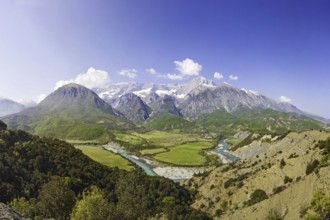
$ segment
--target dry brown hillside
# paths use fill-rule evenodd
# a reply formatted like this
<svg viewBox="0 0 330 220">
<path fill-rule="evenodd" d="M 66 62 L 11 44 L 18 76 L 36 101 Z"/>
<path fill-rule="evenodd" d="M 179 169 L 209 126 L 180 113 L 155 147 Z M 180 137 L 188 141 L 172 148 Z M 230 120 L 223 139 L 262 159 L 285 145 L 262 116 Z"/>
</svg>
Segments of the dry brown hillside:
<svg viewBox="0 0 330 220">
<path fill-rule="evenodd" d="M 279 218 L 268 218 L 269 219 L 288 219 L 288 220 L 305 218 L 304 214 L 308 211 L 312 213 L 312 208 L 309 208 L 313 195 L 318 189 L 322 189 L 326 195 L 330 195 L 330 171 L 329 162 L 321 162 L 323 150 L 316 146 L 320 140 L 325 140 L 330 137 L 330 133 L 323 131 L 309 131 L 300 133 L 292 132 L 282 139 L 278 139 L 258 141 L 240 149 L 237 154 L 242 157 L 248 159 L 231 164 L 221 166 L 214 169 L 207 175 L 194 178 L 183 183 L 189 188 L 197 191 L 197 198 L 193 206 L 209 213 L 216 219 L 236 219 L 240 220 L 245 219 L 258 219 L 262 220 L 273 215 Z M 316 169 L 311 169 L 310 174 L 306 175 L 306 168 L 317 161 L 321 163 L 315 164 Z M 326 198 L 330 200 L 330 196 Z"/>
</svg>

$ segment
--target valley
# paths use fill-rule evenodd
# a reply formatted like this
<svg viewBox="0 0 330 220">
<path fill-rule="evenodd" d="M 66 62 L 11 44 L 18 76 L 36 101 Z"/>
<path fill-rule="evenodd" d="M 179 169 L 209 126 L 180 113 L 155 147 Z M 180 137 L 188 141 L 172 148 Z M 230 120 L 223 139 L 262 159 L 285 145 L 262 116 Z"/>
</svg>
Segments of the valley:
<svg viewBox="0 0 330 220">
<path fill-rule="evenodd" d="M 112 216 L 127 215 L 131 217 L 137 214 L 136 210 L 129 213 L 125 209 L 128 198 L 142 198 L 147 201 L 145 196 L 157 197 L 157 193 L 150 195 L 142 188 L 150 183 L 154 187 L 164 187 L 158 181 L 165 185 L 170 184 L 186 196 L 170 196 L 168 191 L 164 192 L 162 201 L 156 202 L 158 207 L 168 202 L 168 207 L 176 206 L 175 210 L 157 208 L 147 214 L 142 212 L 138 214 L 142 219 L 164 215 L 171 220 L 180 214 L 184 220 L 195 213 L 203 219 L 261 219 L 274 214 L 280 219 L 297 219 L 301 216 L 322 216 L 326 214 L 313 208 L 312 201 L 318 189 L 323 191 L 326 211 L 329 192 L 327 188 L 329 159 L 327 149 L 330 136 L 328 123 L 307 114 L 290 104 L 278 103 L 260 94 L 236 88 L 227 84 L 216 85 L 200 77 L 183 85 L 130 84 L 113 85 L 107 91 L 94 91 L 77 84 L 69 84 L 59 88 L 48 96 L 38 105 L 1 118 L 5 122 L 1 125 L 2 135 L 0 142 L 4 152 L 14 158 L 26 154 L 25 150 L 19 149 L 12 151 L 4 146 L 18 147 L 10 141 L 11 135 L 15 136 L 15 142 L 28 146 L 31 141 L 35 145 L 41 137 L 42 145 L 48 146 L 48 141 L 62 147 L 60 151 L 38 159 L 32 166 L 39 171 L 43 182 L 31 194 L 23 192 L 19 185 L 13 186 L 9 179 L 4 179 L 0 190 L 9 193 L 5 200 L 22 212 L 26 212 L 13 197 L 20 196 L 30 208 L 42 201 L 39 197 L 43 186 L 58 176 L 71 179 L 71 190 L 79 194 L 94 189 L 91 185 L 95 184 L 109 196 L 116 195 L 107 200 L 115 209 L 111 212 Z M 79 169 L 64 156 L 60 157 L 52 155 L 65 153 L 66 149 L 80 156 L 72 160 L 81 164 L 90 163 L 97 167 L 99 173 L 80 174 Z M 126 179 L 112 180 L 119 176 L 123 176 L 135 181 L 142 177 L 140 188 L 131 190 L 147 195 L 138 195 L 131 192 L 124 195 L 119 190 L 131 189 Z M 108 175 L 115 186 L 110 189 L 99 179 L 103 175 Z M 46 216 L 42 210 L 30 212 L 26 216 Z M 308 185 L 312 185 L 304 198 L 298 192 Z M 300 205 L 294 206 L 289 202 L 293 200 Z M 53 172 L 50 176 L 45 175 L 49 170 Z M 23 130 L 39 136 L 31 136 Z M 187 199 L 178 205 L 179 199 Z M 286 194 L 292 199 L 286 200 Z M 15 188 L 10 189 L 7 183 Z M 320 147 L 324 140 L 324 148 Z M 51 147 L 47 152 L 52 152 Z"/>
</svg>

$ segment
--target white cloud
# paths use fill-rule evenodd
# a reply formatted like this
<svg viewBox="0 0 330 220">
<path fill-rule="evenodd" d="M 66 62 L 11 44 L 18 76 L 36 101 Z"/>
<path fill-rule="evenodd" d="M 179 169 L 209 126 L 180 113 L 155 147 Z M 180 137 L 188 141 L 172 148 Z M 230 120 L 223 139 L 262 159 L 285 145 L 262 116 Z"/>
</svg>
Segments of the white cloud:
<svg viewBox="0 0 330 220">
<path fill-rule="evenodd" d="M 292 101 L 291 99 L 285 96 L 280 96 L 279 100 L 280 98 L 280 102 L 289 103 L 293 102 Z"/>
<path fill-rule="evenodd" d="M 222 73 L 216 72 L 215 71 L 214 75 L 213 75 L 215 79 L 223 79 L 224 77 Z"/>
<path fill-rule="evenodd" d="M 167 78 L 168 78 L 172 80 L 181 80 L 185 77 L 183 75 L 179 74 L 167 74 Z"/>
<path fill-rule="evenodd" d="M 146 69 L 147 72 L 153 75 L 156 75 L 157 73 L 157 71 L 153 68 L 150 68 Z"/>
<path fill-rule="evenodd" d="M 77 75 L 74 79 L 66 80 L 61 80 L 56 83 L 55 90 L 67 84 L 72 83 L 76 83 L 87 87 L 91 89 L 94 88 L 103 88 L 107 86 L 109 84 L 110 80 L 109 75 L 106 71 L 102 70 L 97 70 L 92 67 L 88 69 L 86 73 L 82 73 Z"/>
<path fill-rule="evenodd" d="M 174 61 L 174 63 L 176 66 L 176 70 L 178 70 L 182 75 L 187 76 L 199 75 L 202 69 L 202 66 L 196 62 L 188 58 L 184 59 L 186 60 L 180 61 Z"/>
<path fill-rule="evenodd" d="M 117 73 L 123 76 L 126 76 L 133 79 L 134 78 L 137 76 L 137 70 L 133 69 L 125 69 L 120 71 Z"/>
<path fill-rule="evenodd" d="M 235 81 L 239 79 L 239 77 L 234 75 L 230 75 L 229 78 L 230 80 Z"/>
</svg>

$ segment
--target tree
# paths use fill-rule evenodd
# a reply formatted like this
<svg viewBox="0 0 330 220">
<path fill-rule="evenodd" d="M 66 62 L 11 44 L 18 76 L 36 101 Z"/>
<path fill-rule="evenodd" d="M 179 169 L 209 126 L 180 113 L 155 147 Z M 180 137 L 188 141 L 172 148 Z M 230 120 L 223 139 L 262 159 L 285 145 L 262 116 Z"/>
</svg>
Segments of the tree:
<svg viewBox="0 0 330 220">
<path fill-rule="evenodd" d="M 83 195 L 82 199 L 77 202 L 72 212 L 71 216 L 71 220 L 105 220 L 110 219 L 111 215 L 113 218 L 114 205 L 108 201 L 105 197 L 105 196 L 104 192 L 97 187 L 96 186 L 92 186 L 89 191 L 84 192 Z"/>
<path fill-rule="evenodd" d="M 64 220 L 69 219 L 70 214 L 75 203 L 75 194 L 69 187 L 67 181 L 63 178 L 58 177 L 54 177 L 54 178 L 44 185 L 43 186 L 38 197 L 37 208 L 38 213 L 43 217 L 50 218 L 54 218 L 58 220 Z"/>
<path fill-rule="evenodd" d="M 7 126 L 4 122 L 0 121 L 0 130 L 6 130 L 7 128 Z"/>
</svg>

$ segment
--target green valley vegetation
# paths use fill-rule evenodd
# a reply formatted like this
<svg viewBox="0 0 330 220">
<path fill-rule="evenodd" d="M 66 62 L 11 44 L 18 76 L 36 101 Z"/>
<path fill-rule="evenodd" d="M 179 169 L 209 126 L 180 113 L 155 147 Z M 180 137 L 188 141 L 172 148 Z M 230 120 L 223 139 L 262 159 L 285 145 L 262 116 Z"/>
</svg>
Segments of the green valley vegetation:
<svg viewBox="0 0 330 220">
<path fill-rule="evenodd" d="M 89 207 L 87 209 L 99 214 L 104 212 L 106 217 L 111 215 L 111 219 L 142 219 L 160 216 L 170 219 L 192 219 L 209 219 L 205 214 L 188 206 L 194 201 L 194 195 L 176 183 L 161 177 L 150 177 L 138 170 L 129 172 L 115 168 L 109 168 L 90 159 L 81 152 L 66 142 L 51 138 L 34 136 L 22 131 L 0 130 L 0 202 L 9 203 L 18 211 L 27 217 L 39 219 L 46 218 L 67 219 L 71 218 L 80 219 L 82 209 L 88 202 Z M 89 201 L 100 201 L 100 203 L 89 203 Z"/>
<path fill-rule="evenodd" d="M 124 158 L 119 155 L 105 149 L 99 146 L 81 145 L 77 145 L 74 147 L 80 150 L 86 155 L 92 159 L 104 165 L 111 167 L 117 167 L 120 169 L 128 170 L 129 171 L 133 169 L 134 169 L 134 167 L 128 160 Z"/>
<path fill-rule="evenodd" d="M 163 162 L 174 165 L 185 166 L 198 166 L 207 165 L 209 155 L 203 153 L 203 150 L 209 149 L 215 146 L 215 140 L 212 138 L 205 138 L 195 134 L 187 134 L 170 132 L 160 131 L 150 131 L 152 132 L 140 133 L 134 132 L 130 134 L 121 134 L 115 133 L 116 139 L 122 143 L 127 146 L 126 148 L 136 153 L 144 155 L 148 155 L 157 160 Z"/>
</svg>

